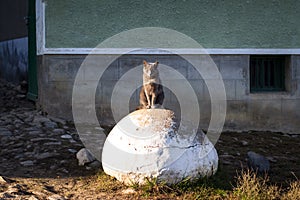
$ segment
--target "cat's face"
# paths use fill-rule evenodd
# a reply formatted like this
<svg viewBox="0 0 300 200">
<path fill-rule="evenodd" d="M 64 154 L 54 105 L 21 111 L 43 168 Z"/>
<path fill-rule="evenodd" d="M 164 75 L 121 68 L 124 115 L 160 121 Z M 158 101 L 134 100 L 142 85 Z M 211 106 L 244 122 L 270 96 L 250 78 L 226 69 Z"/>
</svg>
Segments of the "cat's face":
<svg viewBox="0 0 300 200">
<path fill-rule="evenodd" d="M 158 75 L 158 65 L 159 63 L 157 61 L 153 63 L 149 63 L 145 61 L 143 63 L 144 68 L 143 66 L 143 70 L 144 74 L 148 76 L 149 77 L 154 77 Z"/>
</svg>

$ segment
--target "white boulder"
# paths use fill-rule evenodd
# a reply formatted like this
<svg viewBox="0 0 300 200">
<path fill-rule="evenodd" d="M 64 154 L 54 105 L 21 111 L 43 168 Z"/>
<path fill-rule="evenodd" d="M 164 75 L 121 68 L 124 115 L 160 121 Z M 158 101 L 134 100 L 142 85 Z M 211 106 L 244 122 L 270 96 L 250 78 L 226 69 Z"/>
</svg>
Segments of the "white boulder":
<svg viewBox="0 0 300 200">
<path fill-rule="evenodd" d="M 145 184 L 146 178 L 151 179 L 157 178 L 157 181 L 162 181 L 168 184 L 174 184 L 188 177 L 194 179 L 206 176 L 211 176 L 216 172 L 218 164 L 218 155 L 213 145 L 208 139 L 203 132 L 197 132 L 194 130 L 189 130 L 189 126 L 182 122 L 179 128 L 175 120 L 173 111 L 162 109 L 143 109 L 131 113 L 125 117 L 112 129 L 105 142 L 102 154 L 102 163 L 104 172 L 114 177 L 120 181 L 128 185 L 135 183 L 140 184 Z"/>
</svg>

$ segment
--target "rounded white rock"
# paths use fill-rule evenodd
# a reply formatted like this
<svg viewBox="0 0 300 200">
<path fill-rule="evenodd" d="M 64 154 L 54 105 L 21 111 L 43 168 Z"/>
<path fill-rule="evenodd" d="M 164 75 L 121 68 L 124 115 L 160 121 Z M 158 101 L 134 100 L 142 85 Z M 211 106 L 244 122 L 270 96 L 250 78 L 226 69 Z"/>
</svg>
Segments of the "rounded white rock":
<svg viewBox="0 0 300 200">
<path fill-rule="evenodd" d="M 165 109 L 142 109 L 131 113 L 123 118 L 112 130 L 106 139 L 103 149 L 102 156 L 102 163 L 104 171 L 118 180 L 128 185 L 135 183 L 140 184 L 144 184 L 147 179 L 153 179 L 170 184 L 175 184 L 186 178 L 195 179 L 202 177 L 207 177 L 212 175 L 217 171 L 218 163 L 218 156 L 216 150 L 213 145 L 202 131 L 189 130 L 189 124 L 181 121 L 180 125 L 178 128 L 173 112 Z"/>
</svg>

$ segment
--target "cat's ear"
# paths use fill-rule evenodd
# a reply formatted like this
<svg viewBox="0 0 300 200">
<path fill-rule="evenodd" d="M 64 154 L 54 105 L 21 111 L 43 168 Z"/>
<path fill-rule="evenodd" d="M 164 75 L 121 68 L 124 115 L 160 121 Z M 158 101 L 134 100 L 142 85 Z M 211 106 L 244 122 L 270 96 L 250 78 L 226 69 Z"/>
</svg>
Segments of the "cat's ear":
<svg viewBox="0 0 300 200">
<path fill-rule="evenodd" d="M 143 62 L 144 66 L 148 64 L 147 61 L 143 60 Z"/>
<path fill-rule="evenodd" d="M 158 67 L 159 62 L 157 61 L 154 63 L 156 68 L 157 67 Z"/>
</svg>

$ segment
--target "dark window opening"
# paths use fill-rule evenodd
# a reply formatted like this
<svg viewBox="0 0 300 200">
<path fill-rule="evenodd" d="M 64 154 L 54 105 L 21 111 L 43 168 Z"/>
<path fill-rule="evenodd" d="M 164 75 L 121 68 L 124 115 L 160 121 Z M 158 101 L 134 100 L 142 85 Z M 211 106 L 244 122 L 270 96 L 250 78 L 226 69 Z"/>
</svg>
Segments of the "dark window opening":
<svg viewBox="0 0 300 200">
<path fill-rule="evenodd" d="M 250 56 L 250 92 L 255 92 L 276 91 L 285 91 L 285 76 L 286 60 L 286 56 L 278 55 L 253 55 L 255 56 Z"/>
</svg>

